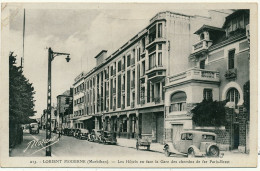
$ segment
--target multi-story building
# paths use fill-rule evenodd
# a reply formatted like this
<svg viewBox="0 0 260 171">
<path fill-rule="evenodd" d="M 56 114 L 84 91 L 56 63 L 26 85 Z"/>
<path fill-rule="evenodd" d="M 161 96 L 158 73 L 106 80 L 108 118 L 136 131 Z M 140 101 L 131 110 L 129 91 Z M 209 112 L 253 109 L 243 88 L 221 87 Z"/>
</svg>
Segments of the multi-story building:
<svg viewBox="0 0 260 171">
<path fill-rule="evenodd" d="M 84 102 L 85 98 L 85 89 L 84 76 L 85 76 L 84 72 L 82 72 L 75 78 L 73 86 L 73 115 L 71 119 L 72 121 L 73 119 L 73 128 L 82 128 L 84 127 L 83 123 L 81 119 L 83 118 L 80 118 L 84 115 L 85 111 L 85 106 Z"/>
<path fill-rule="evenodd" d="M 71 120 L 73 111 L 70 111 L 69 107 L 72 107 L 73 93 L 73 89 L 71 88 L 70 90 L 66 90 L 65 92 L 60 95 L 57 96 L 57 127 L 66 128 L 72 127 L 71 126 Z"/>
<path fill-rule="evenodd" d="M 55 107 L 52 106 L 51 109 L 51 130 L 53 131 L 56 126 L 57 128 L 57 122 L 56 118 L 57 120 L 56 115 L 57 111 Z M 47 113 L 47 109 L 45 109 L 44 108 L 43 113 L 41 116 L 41 125 L 42 129 L 46 129 Z"/>
<path fill-rule="evenodd" d="M 190 16 L 167 11 L 165 12 L 160 12 L 151 19 L 149 25 L 109 56 L 106 56 L 107 52 L 106 50 L 101 51 L 95 58 L 97 63 L 96 67 L 88 73 L 82 73 L 75 79 L 74 88 L 74 119 L 75 127 L 91 129 L 101 129 L 116 132 L 119 137 L 128 138 L 135 138 L 140 134 L 149 134 L 154 142 L 158 142 L 163 143 L 164 135 L 164 109 L 165 94 L 163 88 L 167 82 L 166 78 L 177 73 L 187 69 L 190 64 L 185 58 L 189 56 L 191 52 L 190 48 L 195 38 L 191 35 L 197 28 L 199 24 L 211 21 L 211 19 L 206 17 Z"/>
<path fill-rule="evenodd" d="M 165 96 L 166 100 L 165 105 L 166 112 L 165 123 L 165 140 L 174 140 L 180 136 L 180 131 L 190 129 L 196 129 L 216 132 L 218 136 L 218 142 L 222 149 L 238 149 L 245 152 L 248 139 L 246 138 L 249 130 L 248 112 L 244 106 L 245 87 L 249 80 L 249 46 L 246 34 L 246 27 L 248 36 L 249 30 L 249 10 L 237 10 L 226 17 L 222 27 L 216 27 L 208 25 L 204 25 L 195 32 L 198 38 L 198 42 L 192 45 L 190 55 L 183 56 L 184 60 L 189 61 L 191 68 L 167 77 L 167 82 L 165 88 Z M 201 127 L 197 126 L 193 123 L 191 109 L 203 100 L 210 98 L 217 101 L 227 101 L 226 106 L 226 116 L 228 124 L 219 128 L 211 127 Z"/>
</svg>

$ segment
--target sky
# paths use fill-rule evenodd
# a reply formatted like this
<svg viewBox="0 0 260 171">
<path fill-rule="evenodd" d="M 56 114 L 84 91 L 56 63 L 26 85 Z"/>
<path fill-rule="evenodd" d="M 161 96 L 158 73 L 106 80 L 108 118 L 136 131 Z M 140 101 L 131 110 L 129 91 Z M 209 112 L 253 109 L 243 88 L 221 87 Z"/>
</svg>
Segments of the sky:
<svg viewBox="0 0 260 171">
<path fill-rule="evenodd" d="M 47 48 L 51 47 L 54 52 L 70 53 L 71 61 L 67 63 L 64 56 L 57 56 L 52 63 L 52 103 L 56 104 L 56 100 L 57 95 L 61 94 L 72 86 L 75 77 L 83 71 L 88 71 L 95 67 L 96 62 L 94 57 L 102 50 L 108 50 L 108 55 L 110 55 L 134 36 L 149 24 L 149 20 L 158 12 L 167 10 L 192 15 L 199 15 L 208 16 L 207 10 L 185 10 L 175 9 L 174 5 L 159 5 L 155 4 L 152 6 L 143 5 L 133 6 L 114 6 L 94 4 L 82 4 L 80 9 L 72 7 L 68 5 L 62 8 L 53 6 L 50 8 L 40 8 L 40 5 L 33 8 L 24 6 L 10 10 L 9 33 L 10 50 L 14 52 L 17 56 L 17 62 L 19 63 L 22 52 L 23 18 L 23 8 L 25 8 L 26 19 L 25 32 L 24 70 L 25 75 L 33 85 L 36 91 L 35 98 L 35 104 L 36 116 L 40 117 L 43 111 L 47 106 L 47 62 L 48 52 Z"/>
</svg>

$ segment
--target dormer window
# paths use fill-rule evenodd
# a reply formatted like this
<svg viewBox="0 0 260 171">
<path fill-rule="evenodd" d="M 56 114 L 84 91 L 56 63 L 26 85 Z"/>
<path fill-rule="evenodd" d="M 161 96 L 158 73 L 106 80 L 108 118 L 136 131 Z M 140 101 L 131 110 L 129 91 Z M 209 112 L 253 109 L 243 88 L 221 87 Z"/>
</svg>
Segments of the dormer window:
<svg viewBox="0 0 260 171">
<path fill-rule="evenodd" d="M 223 27 L 224 28 L 226 29 L 226 35 L 228 36 L 232 36 L 237 34 L 235 33 L 244 33 L 246 26 L 249 22 L 249 11 L 247 10 L 239 10 L 235 12 L 227 17 Z"/>
<path fill-rule="evenodd" d="M 204 40 L 205 38 L 204 34 L 203 32 L 200 36 L 200 40 Z"/>
</svg>

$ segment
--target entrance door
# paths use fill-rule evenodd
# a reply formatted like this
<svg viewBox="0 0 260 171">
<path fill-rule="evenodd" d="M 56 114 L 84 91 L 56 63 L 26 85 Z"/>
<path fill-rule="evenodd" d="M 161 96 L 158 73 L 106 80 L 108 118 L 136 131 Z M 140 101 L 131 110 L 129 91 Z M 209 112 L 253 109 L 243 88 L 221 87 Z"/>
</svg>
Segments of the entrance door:
<svg viewBox="0 0 260 171">
<path fill-rule="evenodd" d="M 172 126 L 172 130 L 173 128 L 172 135 L 172 140 L 174 144 L 176 144 L 180 142 L 181 137 L 181 133 L 183 130 L 183 124 L 175 124 L 173 125 Z"/>
<path fill-rule="evenodd" d="M 239 145 L 239 125 L 238 124 L 234 124 L 234 149 L 237 149 Z"/>
<path fill-rule="evenodd" d="M 164 125 L 164 114 L 162 113 L 156 113 L 157 118 L 156 119 L 156 136 L 157 142 L 162 144 L 163 142 Z"/>
</svg>

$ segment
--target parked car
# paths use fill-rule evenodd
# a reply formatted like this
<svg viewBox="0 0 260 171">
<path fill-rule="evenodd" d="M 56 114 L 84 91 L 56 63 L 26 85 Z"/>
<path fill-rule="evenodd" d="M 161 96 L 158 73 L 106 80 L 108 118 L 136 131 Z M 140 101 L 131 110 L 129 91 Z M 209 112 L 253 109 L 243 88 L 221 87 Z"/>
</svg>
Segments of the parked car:
<svg viewBox="0 0 260 171">
<path fill-rule="evenodd" d="M 72 130 L 69 128 L 64 128 L 63 133 L 63 134 L 68 136 L 70 131 Z"/>
<path fill-rule="evenodd" d="M 31 123 L 29 126 L 29 132 L 30 134 L 34 133 L 39 134 L 39 127 L 38 123 Z"/>
<path fill-rule="evenodd" d="M 185 131 L 181 133 L 180 139 L 178 139 L 174 142 L 172 142 L 165 144 L 164 149 L 165 154 L 168 158 L 171 154 L 179 154 L 186 155 L 189 157 L 203 156 L 214 157 L 218 157 L 220 152 L 218 151 L 220 151 L 217 145 L 216 140 L 217 137 L 215 133 L 199 131 Z"/>
<path fill-rule="evenodd" d="M 75 129 L 73 135 L 73 136 L 77 138 L 78 137 L 79 129 Z"/>
<path fill-rule="evenodd" d="M 80 129 L 78 133 L 78 138 L 81 139 L 86 139 L 87 141 L 89 132 L 87 129 Z"/>
<path fill-rule="evenodd" d="M 101 130 L 93 129 L 90 134 L 89 137 L 89 139 L 88 140 L 92 142 L 101 142 L 101 133 L 102 131 Z"/>
<path fill-rule="evenodd" d="M 116 144 L 117 142 L 116 133 L 111 132 L 107 131 L 102 131 L 101 134 L 101 142 L 105 144 L 107 143 L 112 144 Z"/>
<path fill-rule="evenodd" d="M 68 131 L 68 136 L 73 136 L 74 134 L 74 130 L 76 129 L 70 129 L 69 133 Z"/>
</svg>

